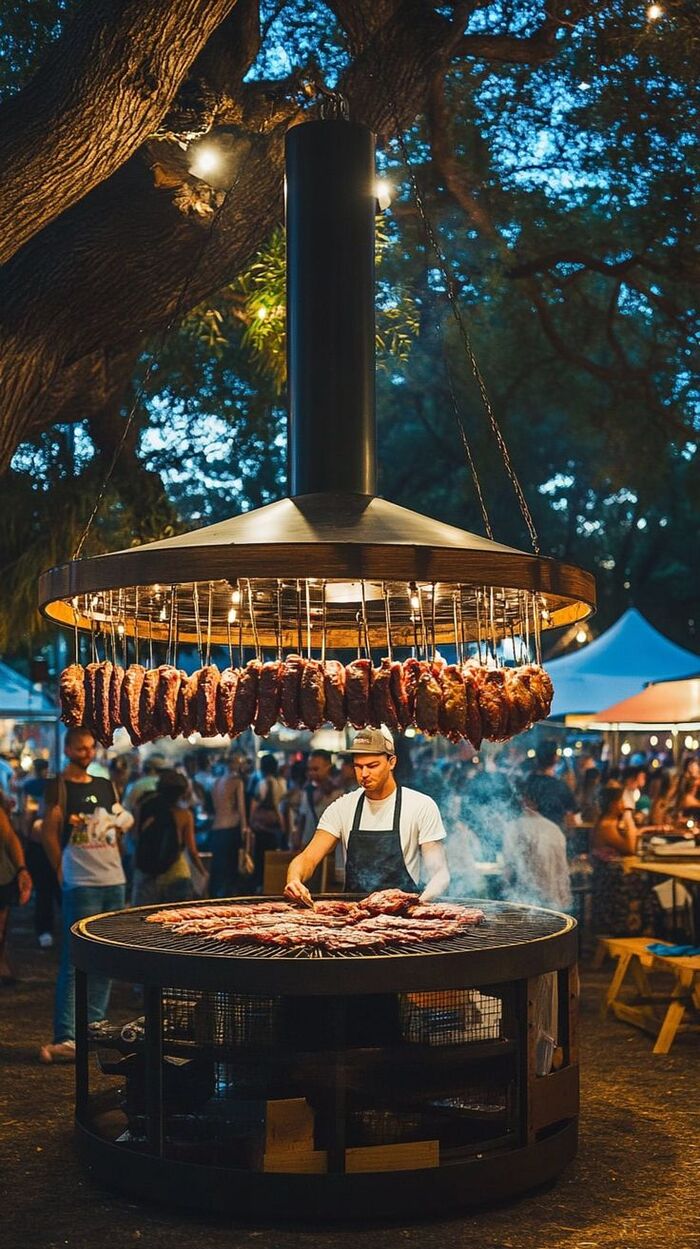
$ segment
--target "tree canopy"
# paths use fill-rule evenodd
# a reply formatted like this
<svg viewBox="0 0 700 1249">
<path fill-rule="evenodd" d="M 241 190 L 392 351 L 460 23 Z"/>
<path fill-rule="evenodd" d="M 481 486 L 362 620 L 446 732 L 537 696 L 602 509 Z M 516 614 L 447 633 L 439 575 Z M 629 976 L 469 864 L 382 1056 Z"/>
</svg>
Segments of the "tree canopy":
<svg viewBox="0 0 700 1249">
<path fill-rule="evenodd" d="M 450 278 L 546 552 L 589 566 L 598 576 L 603 625 L 631 600 L 681 643 L 693 646 L 698 612 L 698 397 L 694 339 L 697 273 L 692 202 L 697 106 L 693 88 L 698 38 L 690 3 L 668 0 L 657 16 L 630 0 L 494 0 L 439 5 L 420 0 L 183 0 L 175 6 L 163 0 L 43 0 L 31 6 L 10 2 L 0 16 L 0 205 L 0 490 L 2 494 L 0 645 L 8 649 L 39 624 L 33 608 L 37 572 L 71 555 L 116 451 L 114 472 L 84 550 L 87 554 L 202 524 L 283 495 L 286 428 L 284 393 L 283 141 L 286 128 L 315 113 L 319 89 L 336 86 L 348 98 L 352 115 L 378 131 L 380 168 L 394 191 L 380 228 L 378 279 L 378 401 L 381 489 L 387 497 L 467 528 L 483 529 L 483 518 L 455 419 L 454 394 L 497 539 L 524 546 L 528 538 L 492 438 L 413 194 L 414 178 L 449 264 Z M 196 157 L 214 145 L 224 165 L 213 175 Z"/>
</svg>

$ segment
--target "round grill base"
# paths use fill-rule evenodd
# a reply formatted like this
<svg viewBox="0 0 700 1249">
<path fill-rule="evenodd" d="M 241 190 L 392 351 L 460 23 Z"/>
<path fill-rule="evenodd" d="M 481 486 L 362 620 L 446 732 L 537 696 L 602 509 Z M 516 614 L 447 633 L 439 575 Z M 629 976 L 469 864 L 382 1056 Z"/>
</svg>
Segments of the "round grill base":
<svg viewBox="0 0 700 1249">
<path fill-rule="evenodd" d="M 196 947 L 144 921 L 151 908 L 82 920 L 73 930 L 77 1036 L 76 1125 L 81 1152 L 94 1179 L 132 1195 L 261 1221 L 417 1218 L 513 1197 L 554 1178 L 575 1155 L 578 1101 L 576 935 L 571 919 L 534 908 L 485 903 L 486 923 L 454 941 L 354 957 L 272 956 L 204 943 Z M 96 972 L 143 984 L 143 1017 L 98 1039 L 94 1054 L 87 1045 L 87 974 Z"/>
</svg>

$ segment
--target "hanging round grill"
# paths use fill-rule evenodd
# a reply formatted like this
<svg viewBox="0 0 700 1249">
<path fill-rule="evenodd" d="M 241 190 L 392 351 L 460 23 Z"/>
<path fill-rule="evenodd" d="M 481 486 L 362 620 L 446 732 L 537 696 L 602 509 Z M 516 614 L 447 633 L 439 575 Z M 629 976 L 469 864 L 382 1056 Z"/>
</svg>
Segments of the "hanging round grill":
<svg viewBox="0 0 700 1249">
<path fill-rule="evenodd" d="M 351 651 L 368 661 L 415 658 L 435 671 L 438 648 L 453 648 L 457 667 L 470 662 L 489 667 L 539 660 L 541 630 L 583 620 L 595 605 L 595 584 L 590 573 L 539 555 L 530 516 L 489 404 L 487 410 L 535 548 L 530 554 L 436 521 L 376 497 L 374 390 L 374 136 L 363 126 L 341 119 L 295 126 L 287 135 L 287 220 L 289 433 L 290 497 L 194 532 L 124 551 L 71 562 L 43 573 L 39 588 L 39 607 L 48 618 L 75 630 L 77 665 L 80 631 L 91 635 L 91 659 L 116 665 L 179 666 L 179 646 L 197 646 L 201 663 L 242 668 L 252 660 L 281 662 L 288 651 L 322 663 L 335 652 L 346 661 Z M 67 721 L 76 724 L 75 706 Z"/>
</svg>

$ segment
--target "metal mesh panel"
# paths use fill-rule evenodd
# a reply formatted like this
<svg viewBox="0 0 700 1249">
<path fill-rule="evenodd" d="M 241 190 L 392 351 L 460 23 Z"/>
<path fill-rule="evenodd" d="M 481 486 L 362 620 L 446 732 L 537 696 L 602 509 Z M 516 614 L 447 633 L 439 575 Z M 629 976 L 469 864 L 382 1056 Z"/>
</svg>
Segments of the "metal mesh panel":
<svg viewBox="0 0 700 1249">
<path fill-rule="evenodd" d="M 402 1039 L 408 1042 L 436 1046 L 446 1046 L 481 1041 L 497 1040 L 503 1037 L 502 1025 L 503 1017 L 501 998 L 486 995 L 476 990 L 455 990 L 401 995 L 399 1008 Z"/>
</svg>

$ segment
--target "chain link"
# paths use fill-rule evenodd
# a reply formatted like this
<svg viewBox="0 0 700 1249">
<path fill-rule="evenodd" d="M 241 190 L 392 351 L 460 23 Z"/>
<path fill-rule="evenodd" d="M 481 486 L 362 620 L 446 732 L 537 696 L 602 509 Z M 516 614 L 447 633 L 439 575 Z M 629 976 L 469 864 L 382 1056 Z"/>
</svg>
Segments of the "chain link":
<svg viewBox="0 0 700 1249">
<path fill-rule="evenodd" d="M 486 535 L 490 540 L 494 540 L 494 536 L 483 494 L 480 481 L 462 419 L 460 415 L 452 374 L 446 355 L 444 355 L 444 361 L 450 395 L 456 424 L 458 428 L 480 507 Z"/>
<path fill-rule="evenodd" d="M 428 216 L 415 173 L 411 163 L 404 135 L 400 126 L 397 111 L 394 104 L 396 135 L 426 237 L 437 261 L 445 283 L 447 297 L 479 390 L 480 396 L 528 531 L 534 553 L 540 554 L 539 542 L 533 519 L 492 406 L 487 390 L 485 381 L 473 349 L 471 338 L 455 293 L 454 284 L 448 262 Z M 461 422 L 457 416 L 470 467 L 473 463 Z M 473 469 L 482 508 L 485 514 L 480 485 Z M 454 395 L 451 381 L 450 388 Z"/>
</svg>

